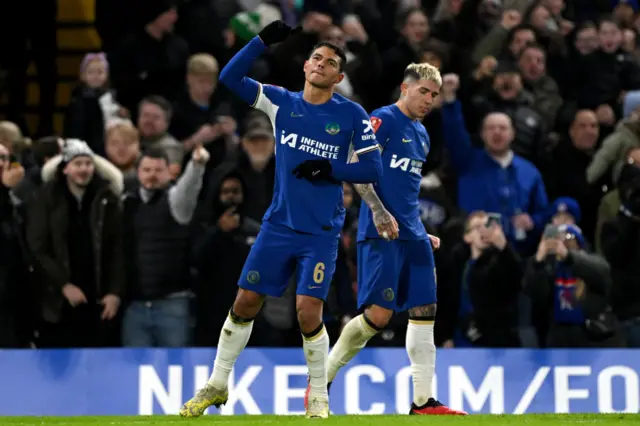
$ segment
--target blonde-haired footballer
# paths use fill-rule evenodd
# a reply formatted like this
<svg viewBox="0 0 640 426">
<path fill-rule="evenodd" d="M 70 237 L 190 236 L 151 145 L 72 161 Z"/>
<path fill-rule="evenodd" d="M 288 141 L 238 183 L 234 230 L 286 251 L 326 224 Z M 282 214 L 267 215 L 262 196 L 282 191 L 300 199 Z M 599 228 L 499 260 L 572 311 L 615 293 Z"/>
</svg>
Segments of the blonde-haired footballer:
<svg viewBox="0 0 640 426">
<path fill-rule="evenodd" d="M 418 197 L 420 189 L 421 170 L 430 148 L 430 139 L 421 121 L 427 115 L 440 91 L 442 79 L 438 69 L 426 63 L 409 65 L 405 70 L 400 99 L 396 103 L 374 111 L 371 116 L 371 122 L 382 152 L 383 177 L 376 184 L 356 184 L 355 188 L 365 202 L 360 211 L 357 254 L 358 258 L 358 308 L 365 311 L 347 323 L 329 355 L 328 380 L 329 386 L 340 368 L 346 365 L 366 344 L 370 339 L 386 326 L 394 313 L 409 310 L 409 321 L 406 338 L 406 347 L 411 365 L 414 398 L 409 415 L 449 414 L 462 415 L 466 413 L 448 408 L 432 397 L 432 380 L 435 368 L 434 324 L 436 311 L 436 277 L 433 250 L 439 247 L 440 242 L 437 237 L 428 235 L 420 219 Z M 351 161 L 358 161 L 354 154 Z"/>
</svg>

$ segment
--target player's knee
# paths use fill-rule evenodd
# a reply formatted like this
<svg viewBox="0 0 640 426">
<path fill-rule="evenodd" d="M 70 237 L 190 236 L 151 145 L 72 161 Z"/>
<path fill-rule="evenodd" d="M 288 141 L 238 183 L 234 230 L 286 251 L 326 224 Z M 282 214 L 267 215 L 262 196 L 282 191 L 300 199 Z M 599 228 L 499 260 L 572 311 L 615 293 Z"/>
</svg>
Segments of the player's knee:
<svg viewBox="0 0 640 426">
<path fill-rule="evenodd" d="M 432 304 L 411 308 L 409 310 L 409 318 L 412 319 L 422 320 L 435 321 L 437 309 L 437 304 Z"/>
<path fill-rule="evenodd" d="M 246 319 L 254 318 L 257 315 L 261 308 L 265 297 L 255 292 L 243 289 L 239 289 L 233 305 L 233 311 L 238 317 Z"/>
<path fill-rule="evenodd" d="M 371 305 L 365 309 L 365 315 L 368 321 L 372 323 L 379 329 L 385 328 L 391 319 L 393 315 L 393 311 L 376 305 Z"/>
<path fill-rule="evenodd" d="M 297 295 L 296 304 L 297 317 L 300 328 L 303 333 L 308 333 L 318 328 L 322 322 L 322 314 L 324 302 L 319 299 L 307 296 Z"/>
</svg>

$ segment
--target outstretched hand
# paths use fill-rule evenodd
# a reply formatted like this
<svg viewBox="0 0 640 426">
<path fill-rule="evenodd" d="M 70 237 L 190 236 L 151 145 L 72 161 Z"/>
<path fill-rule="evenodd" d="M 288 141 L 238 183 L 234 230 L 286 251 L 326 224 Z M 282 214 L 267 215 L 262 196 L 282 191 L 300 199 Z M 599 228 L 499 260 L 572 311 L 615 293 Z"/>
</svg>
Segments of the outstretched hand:
<svg viewBox="0 0 640 426">
<path fill-rule="evenodd" d="M 293 29 L 281 20 L 277 20 L 272 22 L 266 26 L 259 32 L 258 36 L 266 46 L 269 46 L 283 41 L 291 35 L 299 32 L 303 29 L 301 27 L 297 27 Z"/>
</svg>

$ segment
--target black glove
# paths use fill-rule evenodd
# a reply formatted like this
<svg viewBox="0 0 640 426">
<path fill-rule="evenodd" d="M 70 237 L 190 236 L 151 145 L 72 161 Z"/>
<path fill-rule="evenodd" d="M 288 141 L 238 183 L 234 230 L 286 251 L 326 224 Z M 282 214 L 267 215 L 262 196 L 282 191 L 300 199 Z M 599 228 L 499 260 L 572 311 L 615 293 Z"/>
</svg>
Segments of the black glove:
<svg viewBox="0 0 640 426">
<path fill-rule="evenodd" d="M 296 166 L 292 172 L 299 179 L 304 178 L 312 182 L 323 181 L 329 181 L 334 183 L 338 183 L 332 176 L 332 167 L 330 162 L 325 159 L 320 160 L 308 160 L 303 162 Z"/>
<path fill-rule="evenodd" d="M 293 33 L 299 32 L 302 29 L 299 27 L 295 29 L 295 30 L 282 21 L 276 20 L 265 27 L 260 31 L 258 35 L 264 44 L 267 46 L 278 43 L 284 40 Z"/>
</svg>

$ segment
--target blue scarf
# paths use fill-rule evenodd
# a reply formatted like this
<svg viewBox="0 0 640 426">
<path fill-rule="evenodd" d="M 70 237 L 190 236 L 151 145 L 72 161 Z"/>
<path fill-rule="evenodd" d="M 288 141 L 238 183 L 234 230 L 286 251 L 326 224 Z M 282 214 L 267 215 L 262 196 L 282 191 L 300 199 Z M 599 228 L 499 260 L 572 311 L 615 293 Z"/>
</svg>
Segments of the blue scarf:
<svg viewBox="0 0 640 426">
<path fill-rule="evenodd" d="M 562 262 L 559 262 L 556 269 L 556 277 L 554 285 L 554 319 L 556 323 L 567 324 L 583 324 L 585 320 L 584 313 L 581 304 L 577 299 L 576 292 L 579 285 L 579 281 L 572 273 L 571 268 L 566 265 Z"/>
</svg>

